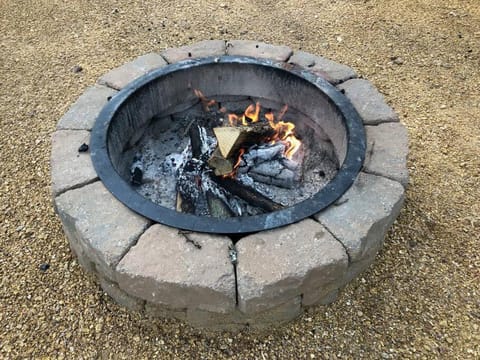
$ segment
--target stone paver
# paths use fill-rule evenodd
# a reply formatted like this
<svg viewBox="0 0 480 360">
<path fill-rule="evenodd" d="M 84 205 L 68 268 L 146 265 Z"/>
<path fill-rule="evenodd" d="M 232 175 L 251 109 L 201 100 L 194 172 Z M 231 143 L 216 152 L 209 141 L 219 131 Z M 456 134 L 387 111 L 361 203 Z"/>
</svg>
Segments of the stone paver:
<svg viewBox="0 0 480 360">
<path fill-rule="evenodd" d="M 168 63 L 172 64 L 183 60 L 204 57 L 225 55 L 226 51 L 226 45 L 225 41 L 221 40 L 206 40 L 194 44 L 180 47 L 176 48 L 170 48 L 162 52 L 161 54 L 165 59 Z"/>
<path fill-rule="evenodd" d="M 75 255 L 79 264 L 87 271 L 91 273 L 96 275 L 97 271 L 94 263 L 92 259 L 90 249 L 84 244 L 82 239 L 77 235 L 73 220 L 67 218 L 65 222 L 62 218 L 62 226 L 65 233 L 67 237 L 70 248 Z"/>
<path fill-rule="evenodd" d="M 176 319 L 186 321 L 187 315 L 187 309 L 176 309 L 162 305 L 161 305 L 147 301 L 145 303 L 145 314 L 150 317 L 155 318 L 159 318 Z"/>
<path fill-rule="evenodd" d="M 375 244 L 364 254 L 362 258 L 354 262 L 350 263 L 347 271 L 341 284 L 342 287 L 346 285 L 359 275 L 366 270 L 373 264 L 378 252 L 379 252 L 383 245 L 384 239 Z"/>
<path fill-rule="evenodd" d="M 357 76 L 356 72 L 351 68 L 347 66 L 322 57 L 318 56 L 302 51 L 295 51 L 293 55 L 289 58 L 289 63 L 295 64 L 301 66 L 318 75 L 326 77 L 328 81 L 335 85 L 350 79 L 356 78 Z"/>
<path fill-rule="evenodd" d="M 395 122 L 399 121 L 398 115 L 397 115 L 392 108 L 387 105 L 383 96 L 368 80 L 360 79 L 351 79 L 337 86 L 338 89 L 345 91 L 345 95 L 351 102 L 362 118 L 365 125 L 374 125 L 386 122 Z"/>
<path fill-rule="evenodd" d="M 192 325 L 196 327 L 207 328 L 211 330 L 221 330 L 238 331 L 247 327 L 251 329 L 262 330 L 270 327 L 276 325 L 293 320 L 302 314 L 303 310 L 301 304 L 301 296 L 297 296 L 284 303 L 262 312 L 250 316 L 241 312 L 237 309 L 226 314 L 215 313 L 196 309 L 188 309 L 186 320 Z"/>
<path fill-rule="evenodd" d="M 398 215 L 404 200 L 404 188 L 397 182 L 381 177 L 364 173 L 360 173 L 352 187 L 333 205 L 315 215 L 316 220 L 326 227 L 345 247 L 351 262 L 355 262 L 363 258 L 370 249 L 378 247 L 378 244 L 382 243 L 386 232 Z"/>
<path fill-rule="evenodd" d="M 82 130 L 59 130 L 54 133 L 52 137 L 51 171 L 52 183 L 52 190 L 53 196 L 57 196 L 58 194 L 70 189 L 84 185 L 95 181 L 98 177 L 92 163 L 89 152 L 78 153 L 78 148 L 84 143 L 89 144 L 90 136 L 90 132 Z"/>
<path fill-rule="evenodd" d="M 125 256 L 117 267 L 117 277 L 120 287 L 132 295 L 145 299 L 151 302 L 165 305 L 175 308 L 197 307 L 208 311 L 219 312 L 229 312 L 235 307 L 235 280 L 234 269 L 228 257 L 231 240 L 226 237 L 195 233 L 186 235 L 189 240 L 176 229 L 162 225 L 156 224 L 147 230 L 140 238 L 138 242 Z"/>
<path fill-rule="evenodd" d="M 136 311 L 141 311 L 144 309 L 144 305 L 145 301 L 131 296 L 126 293 L 119 288 L 117 284 L 105 278 L 100 276 L 99 279 L 100 285 L 105 292 L 119 304 L 126 307 L 131 310 Z"/>
<path fill-rule="evenodd" d="M 57 125 L 57 129 L 80 130 L 91 130 L 99 113 L 111 97 L 115 95 L 117 91 L 106 86 L 98 85 L 90 87 L 81 95 L 60 120 Z"/>
<path fill-rule="evenodd" d="M 241 239 L 236 245 L 238 256 L 237 274 L 239 309 L 248 314 L 263 311 L 285 302 L 298 295 L 315 291 L 319 288 L 340 280 L 347 268 L 348 258 L 342 245 L 329 234 L 324 227 L 309 218 L 298 223 L 277 229 L 258 233 Z"/>
<path fill-rule="evenodd" d="M 150 221 L 134 213 L 113 197 L 100 181 L 77 189 L 68 191 L 54 199 L 56 210 L 62 221 L 64 227 L 68 228 L 67 234 L 74 238 L 73 241 L 82 245 L 82 247 L 89 250 L 89 255 L 97 270 L 110 279 L 115 280 L 115 266 L 129 248 L 133 245 L 148 226 Z"/>
<path fill-rule="evenodd" d="M 290 56 L 293 52 L 292 49 L 286 46 L 274 45 L 248 40 L 232 40 L 227 43 L 227 55 L 247 56 L 261 58 L 266 58 L 275 60 L 280 61 L 286 61 Z"/>
<path fill-rule="evenodd" d="M 407 165 L 408 147 L 408 134 L 406 128 L 400 123 L 387 123 L 376 126 L 366 126 L 367 146 L 366 158 L 364 164 L 364 171 L 370 173 L 380 175 L 394 180 L 399 182 L 405 187 L 407 186 L 409 177 Z"/>
<path fill-rule="evenodd" d="M 99 84 L 105 85 L 119 91 L 129 83 L 141 76 L 153 70 L 167 65 L 167 63 L 161 55 L 154 53 L 150 53 L 139 57 L 134 60 L 112 70 L 101 77 L 98 81 Z"/>
</svg>

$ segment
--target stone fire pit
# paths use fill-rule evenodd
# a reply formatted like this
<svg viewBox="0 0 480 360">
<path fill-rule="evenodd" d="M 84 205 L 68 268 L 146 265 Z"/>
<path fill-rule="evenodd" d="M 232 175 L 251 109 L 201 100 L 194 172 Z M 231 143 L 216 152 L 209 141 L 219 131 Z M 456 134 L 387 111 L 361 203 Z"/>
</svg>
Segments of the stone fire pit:
<svg viewBox="0 0 480 360">
<path fill-rule="evenodd" d="M 53 137 L 52 159 L 52 191 L 55 206 L 72 249 L 83 267 L 97 276 L 102 287 L 117 302 L 131 309 L 141 311 L 151 316 L 178 318 L 194 326 L 221 329 L 261 328 L 292 320 L 301 314 L 305 307 L 334 301 L 340 289 L 370 265 L 381 247 L 387 230 L 399 214 L 408 180 L 406 161 L 408 150 L 407 132 L 395 113 L 371 83 L 358 77 L 352 69 L 324 58 L 285 47 L 250 41 L 205 41 L 192 45 L 144 55 L 102 76 L 95 85 L 87 89 L 59 122 Z M 361 116 L 366 129 L 367 151 L 364 166 L 350 189 L 332 205 L 308 219 L 276 229 L 254 233 L 232 240 L 229 236 L 184 231 L 156 223 L 133 212 L 111 195 L 99 179 L 93 167 L 89 152 L 78 152 L 82 143 L 89 144 L 91 130 L 100 111 L 117 92 L 135 79 L 155 69 L 187 59 L 222 55 L 237 55 L 271 59 L 301 66 L 324 78 L 344 93 Z"/>
</svg>

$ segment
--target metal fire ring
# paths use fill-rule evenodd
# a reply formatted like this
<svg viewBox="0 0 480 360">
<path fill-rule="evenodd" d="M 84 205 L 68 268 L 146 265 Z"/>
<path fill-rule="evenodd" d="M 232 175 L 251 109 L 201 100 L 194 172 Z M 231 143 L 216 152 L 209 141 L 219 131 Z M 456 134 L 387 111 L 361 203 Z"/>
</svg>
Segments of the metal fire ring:
<svg viewBox="0 0 480 360">
<path fill-rule="evenodd" d="M 132 210 L 156 222 L 187 230 L 212 233 L 231 234 L 251 233 L 283 226 L 312 216 L 336 201 L 353 183 L 362 167 L 366 149 L 365 132 L 361 118 L 349 100 L 332 85 L 322 78 L 306 70 L 288 66 L 283 62 L 240 56 L 219 56 L 184 61 L 155 70 L 130 83 L 108 102 L 99 115 L 91 132 L 91 156 L 96 172 L 106 187 L 115 197 Z M 280 74 L 284 72 L 300 78 L 313 85 L 325 94 L 337 108 L 342 117 L 346 129 L 347 145 L 346 157 L 336 176 L 323 188 L 309 199 L 290 207 L 270 213 L 254 216 L 236 217 L 224 219 L 181 213 L 156 204 L 137 193 L 133 187 L 118 174 L 114 168 L 108 153 L 107 141 L 110 123 L 124 102 L 137 91 L 155 79 L 194 67 L 208 66 L 221 63 L 228 64 L 246 64 L 267 67 Z"/>
</svg>

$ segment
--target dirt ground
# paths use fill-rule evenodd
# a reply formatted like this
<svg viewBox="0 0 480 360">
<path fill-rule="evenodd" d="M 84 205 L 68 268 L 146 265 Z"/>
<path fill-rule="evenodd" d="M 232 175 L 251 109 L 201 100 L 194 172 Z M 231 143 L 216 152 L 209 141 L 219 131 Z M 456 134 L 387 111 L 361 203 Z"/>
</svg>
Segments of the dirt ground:
<svg viewBox="0 0 480 360">
<path fill-rule="evenodd" d="M 305 0 L 193 1 L 120 1 L 50 0 L 36 1 L 0 0 L 0 220 L 0 358 L 107 358 L 252 359 L 377 358 L 480 359 L 480 187 L 480 2 L 476 0 Z M 364 275 L 348 285 L 334 305 L 314 308 L 294 322 L 266 333 L 216 334 L 195 330 L 180 322 L 148 319 L 118 307 L 76 263 L 51 205 L 49 168 L 50 138 L 60 117 L 87 87 L 93 84 L 100 75 L 144 53 L 195 42 L 204 39 L 252 39 L 291 46 L 352 66 L 360 75 L 374 82 L 409 130 L 411 151 L 408 165 L 411 175 L 405 207 L 390 233 L 376 263 Z M 46 272 L 39 269 L 45 262 L 51 266 Z M 71 71 L 77 64 L 84 69 L 80 72 Z"/>
</svg>

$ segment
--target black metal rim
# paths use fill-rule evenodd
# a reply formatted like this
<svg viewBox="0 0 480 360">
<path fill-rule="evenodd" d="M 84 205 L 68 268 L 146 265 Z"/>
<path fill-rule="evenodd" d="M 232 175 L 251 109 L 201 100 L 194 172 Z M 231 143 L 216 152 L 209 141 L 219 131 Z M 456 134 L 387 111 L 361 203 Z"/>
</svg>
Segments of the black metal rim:
<svg viewBox="0 0 480 360">
<path fill-rule="evenodd" d="M 366 148 L 365 133 L 361 117 L 347 98 L 332 85 L 322 78 L 302 68 L 296 68 L 282 62 L 277 62 L 270 60 L 237 56 L 221 56 L 187 60 L 155 70 L 139 78 L 131 83 L 114 96 L 110 100 L 101 111 L 92 130 L 90 145 L 92 162 L 99 177 L 108 190 L 119 200 L 132 210 L 156 222 L 181 229 L 210 233 L 233 234 L 250 233 L 275 228 L 299 221 L 315 214 L 332 204 L 353 184 L 363 164 Z M 108 154 L 107 142 L 108 130 L 110 123 L 116 112 L 127 99 L 140 88 L 157 78 L 195 66 L 209 65 L 214 63 L 226 63 L 249 64 L 280 69 L 299 77 L 315 86 L 325 94 L 338 109 L 342 115 L 347 134 L 347 150 L 345 159 L 336 176 L 322 189 L 312 197 L 296 205 L 277 211 L 262 215 L 221 219 L 210 217 L 201 217 L 189 214 L 180 213 L 156 204 L 142 196 L 116 172 Z"/>
</svg>

